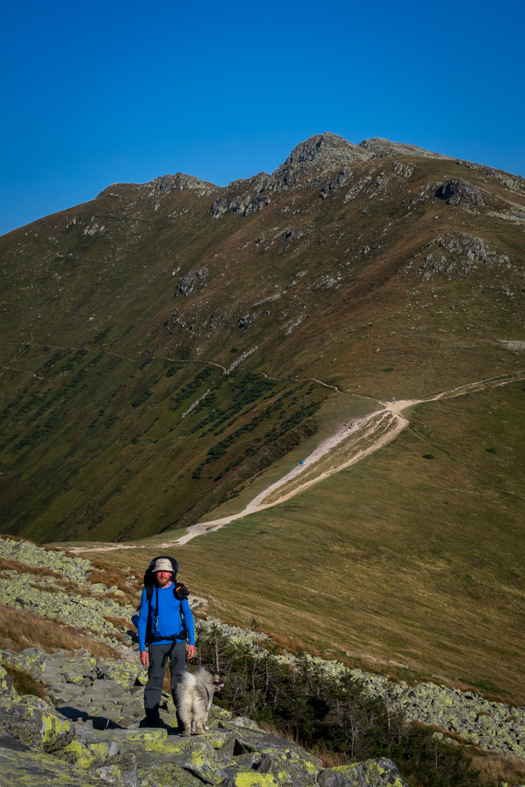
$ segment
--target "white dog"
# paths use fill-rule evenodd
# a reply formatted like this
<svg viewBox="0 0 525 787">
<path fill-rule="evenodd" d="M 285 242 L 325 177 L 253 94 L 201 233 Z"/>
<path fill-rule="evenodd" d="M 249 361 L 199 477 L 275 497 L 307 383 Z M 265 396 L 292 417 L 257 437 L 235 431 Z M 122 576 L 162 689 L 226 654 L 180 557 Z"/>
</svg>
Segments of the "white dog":
<svg viewBox="0 0 525 787">
<path fill-rule="evenodd" d="M 209 665 L 203 665 L 193 673 L 185 672 L 177 688 L 177 708 L 179 716 L 184 728 L 184 735 L 189 737 L 192 731 L 202 735 L 205 731 L 208 715 L 212 705 L 214 693 L 219 692 L 224 684 L 220 682 L 220 675 Z"/>
</svg>

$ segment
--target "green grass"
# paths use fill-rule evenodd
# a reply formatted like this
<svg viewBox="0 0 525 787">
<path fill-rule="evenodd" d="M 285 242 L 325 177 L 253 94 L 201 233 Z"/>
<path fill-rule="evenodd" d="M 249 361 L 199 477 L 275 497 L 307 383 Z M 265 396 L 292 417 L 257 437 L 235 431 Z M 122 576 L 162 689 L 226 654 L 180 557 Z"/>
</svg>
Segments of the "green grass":
<svg viewBox="0 0 525 787">
<path fill-rule="evenodd" d="M 511 694 L 525 691 L 524 648 L 520 622 L 525 610 L 525 580 L 522 531 L 523 515 L 522 470 L 525 460 L 524 420 L 525 394 L 519 382 L 483 393 L 416 406 L 409 426 L 394 442 L 360 463 L 334 475 L 288 503 L 235 521 L 176 550 L 185 583 L 211 598 L 211 609 L 226 619 L 246 625 L 255 617 L 263 630 L 337 657 L 392 659 L 409 667 L 407 674 L 439 675 Z M 157 551 L 152 543 L 151 548 L 112 554 L 138 569 Z M 498 447 L 498 455 L 486 454 L 485 445 L 488 439 Z M 435 461 L 424 461 L 423 452 L 431 446 Z"/>
</svg>

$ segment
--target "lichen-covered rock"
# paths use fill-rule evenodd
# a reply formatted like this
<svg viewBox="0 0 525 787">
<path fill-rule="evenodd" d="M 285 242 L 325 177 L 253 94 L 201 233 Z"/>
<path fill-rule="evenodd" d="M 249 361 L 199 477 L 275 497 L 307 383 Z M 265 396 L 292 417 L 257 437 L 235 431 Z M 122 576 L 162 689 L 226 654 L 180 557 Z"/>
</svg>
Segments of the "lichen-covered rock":
<svg viewBox="0 0 525 787">
<path fill-rule="evenodd" d="M 27 541 L 17 541 L 7 538 L 0 538 L 0 556 L 4 558 L 14 560 L 29 566 L 46 568 L 57 572 L 66 578 L 80 584 L 87 584 L 89 572 L 93 571 L 93 567 L 89 560 L 78 557 L 72 558 L 59 551 L 49 550 Z"/>
<path fill-rule="evenodd" d="M 210 784 L 217 784 L 222 781 L 224 775 L 218 762 L 215 750 L 208 746 L 208 750 L 198 749 L 189 752 L 178 762 L 184 770 L 203 781 Z"/>
<path fill-rule="evenodd" d="M 121 770 L 117 764 L 111 764 L 102 767 L 96 768 L 95 771 L 98 775 L 101 780 L 110 784 L 118 785 L 120 786 L 124 784 Z"/>
<path fill-rule="evenodd" d="M 319 770 L 315 762 L 310 759 L 299 756 L 297 752 L 290 753 L 286 751 L 282 751 L 278 753 L 264 753 L 255 767 L 258 773 L 271 773 L 276 777 L 280 784 L 290 784 L 296 787 L 305 787 L 316 783 Z"/>
<path fill-rule="evenodd" d="M 15 700 L 19 698 L 18 695 L 13 686 L 12 680 L 11 678 L 4 668 L 0 666 L 0 699 L 10 699 Z"/>
<path fill-rule="evenodd" d="M 101 679 L 103 680 L 96 680 L 89 686 L 85 688 L 84 697 L 99 701 L 104 698 L 116 698 L 124 696 L 124 688 L 119 681 L 107 679 L 108 680 Z"/>
<path fill-rule="evenodd" d="M 239 716 L 231 720 L 230 724 L 235 727 L 239 727 L 251 729 L 258 730 L 260 729 L 258 724 L 253 720 L 243 716 Z"/>
<path fill-rule="evenodd" d="M 0 735 L 1 762 L 0 779 L 0 787 L 40 787 L 44 785 L 53 785 L 53 787 L 101 787 L 100 779 L 50 754 L 32 751 L 28 749 L 22 751 L 14 746 L 9 746 L 9 739 L 4 735 Z"/>
<path fill-rule="evenodd" d="M 66 682 L 75 684 L 79 684 L 87 678 L 95 678 L 96 674 L 95 670 L 96 666 L 96 660 L 91 657 L 78 658 L 73 657 L 62 660 L 61 664 L 60 671 Z"/>
<path fill-rule="evenodd" d="M 0 663 L 28 673 L 37 680 L 41 678 L 44 672 L 46 657 L 45 651 L 35 647 L 24 649 L 19 654 L 6 649 L 0 651 Z"/>
<path fill-rule="evenodd" d="M 248 753 L 257 751 L 261 753 L 289 753 L 289 757 L 300 758 L 312 762 L 317 768 L 321 768 L 321 761 L 311 756 L 302 748 L 296 744 L 290 741 L 273 734 L 247 728 L 242 728 L 237 730 L 235 752 L 237 754 Z"/>
<path fill-rule="evenodd" d="M 144 767 L 139 766 L 138 771 L 138 784 L 142 787 L 157 787 L 157 785 L 175 785 L 178 787 L 202 787 L 202 781 L 197 778 L 176 763 L 165 762 Z"/>
<path fill-rule="evenodd" d="M 402 778 L 396 766 L 391 760 L 384 758 L 376 758 L 352 765 L 339 766 L 321 771 L 318 777 L 319 787 L 408 787 L 406 783 Z"/>
<path fill-rule="evenodd" d="M 78 767 L 86 770 L 96 764 L 100 765 L 103 763 L 96 763 L 97 758 L 94 751 L 92 751 L 82 739 L 74 739 L 66 746 L 56 752 L 56 756 Z"/>
<path fill-rule="evenodd" d="M 128 663 L 123 661 L 107 660 L 100 663 L 97 667 L 97 675 L 101 678 L 118 682 L 125 690 L 129 690 L 135 683 L 138 677 L 143 671 L 141 665 Z"/>
<path fill-rule="evenodd" d="M 231 749 L 232 754 L 235 740 L 235 735 L 230 732 L 223 731 L 216 729 L 211 729 L 205 732 L 201 737 L 205 742 L 217 750 L 221 750 Z"/>
<path fill-rule="evenodd" d="M 53 711 L 49 705 L 47 710 L 22 702 L 14 702 L 5 700 L 0 702 L 0 726 L 8 732 L 26 743 L 33 748 L 42 749 L 47 752 L 53 752 L 67 746 L 73 739 L 75 735 L 75 724 Z"/>
<path fill-rule="evenodd" d="M 222 783 L 223 787 L 279 787 L 279 782 L 273 774 L 265 774 L 246 770 L 233 775 L 227 776 Z"/>
<path fill-rule="evenodd" d="M 131 617 L 135 611 L 130 605 L 121 605 L 109 596 L 94 598 L 64 591 L 60 586 L 54 585 L 56 592 L 46 592 L 45 588 L 49 583 L 37 581 L 28 583 L 24 576 L 15 572 L 5 571 L 9 576 L 0 579 L 0 603 L 13 608 L 26 610 L 41 616 L 60 620 L 69 625 L 89 630 L 92 638 L 107 642 L 109 638 L 115 646 L 120 643 L 113 637 L 117 629 L 105 617 Z"/>
</svg>

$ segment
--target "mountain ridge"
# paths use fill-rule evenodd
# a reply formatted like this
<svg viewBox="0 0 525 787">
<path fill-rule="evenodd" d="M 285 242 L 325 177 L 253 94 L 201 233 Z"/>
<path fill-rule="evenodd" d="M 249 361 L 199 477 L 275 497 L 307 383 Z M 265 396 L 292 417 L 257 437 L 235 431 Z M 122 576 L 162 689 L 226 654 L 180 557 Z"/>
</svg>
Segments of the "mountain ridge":
<svg viewBox="0 0 525 787">
<path fill-rule="evenodd" d="M 220 188 L 183 174 L 163 176 L 147 184 L 113 184 L 93 201 L 43 219 L 0 238 L 1 305 L 0 514 L 6 532 L 40 542 L 113 543 L 112 559 L 137 570 L 156 554 L 157 544 L 180 539 L 191 525 L 239 515 L 253 499 L 296 469 L 327 440 L 331 450 L 301 471 L 305 480 L 321 469 L 320 482 L 301 490 L 301 472 L 288 482 L 294 498 L 235 520 L 220 530 L 177 547 L 192 585 L 219 618 L 247 626 L 256 617 L 266 630 L 310 648 L 391 658 L 427 674 L 439 673 L 489 686 L 523 686 L 524 649 L 520 631 L 525 599 L 523 544 L 524 391 L 519 376 L 525 366 L 525 185 L 522 179 L 469 162 L 407 151 L 389 158 L 390 142 L 359 146 L 322 136 L 301 144 L 293 159 L 315 156 Z M 409 424 L 381 449 L 346 467 L 354 439 L 334 440 L 346 425 L 364 421 L 393 400 L 425 400 L 403 411 Z M 439 398 L 439 394 L 489 379 L 504 379 L 506 386 L 473 387 L 464 397 Z M 389 427 L 376 416 L 374 434 L 361 432 L 363 452 Z M 336 147 L 367 159 L 342 164 L 332 151 Z"/>
<path fill-rule="evenodd" d="M 455 176 L 459 162 L 414 147 L 372 138 L 356 145 L 327 132 L 300 143 L 270 176 L 263 173 L 221 188 L 184 174 L 159 177 L 146 184 L 114 184 L 90 203 L 42 220 L 38 226 L 60 222 L 40 240 L 32 224 L 14 234 L 24 240 L 4 248 L 4 279 L 18 300 L 31 293 L 24 313 L 13 313 L 7 332 L 17 331 L 25 358 L 35 352 L 34 332 L 47 333 L 42 365 L 31 369 L 37 380 L 58 367 L 53 358 L 64 351 L 64 329 L 77 349 L 71 368 L 94 369 L 82 365 L 83 353 L 94 362 L 139 358 L 141 385 L 121 382 L 110 398 L 124 403 L 125 389 L 133 387 L 131 414 L 146 413 L 153 398 L 146 367 L 150 362 L 178 363 L 180 427 L 212 407 L 221 389 L 205 387 L 208 372 L 191 383 L 187 376 L 192 364 L 210 364 L 243 374 L 264 373 L 268 380 L 318 379 L 335 389 L 358 391 L 363 386 L 372 399 L 388 395 L 383 374 L 367 369 L 374 352 L 401 359 L 402 372 L 396 381 L 397 398 L 418 397 L 490 375 L 497 355 L 500 340 L 521 341 L 520 295 L 519 233 L 525 210 L 514 199 L 525 194 L 523 184 L 469 164 L 471 183 Z M 515 326 L 495 342 L 492 328 L 479 326 L 475 345 L 453 340 L 458 363 L 444 362 L 447 330 L 438 311 L 419 337 L 417 325 L 406 331 L 406 319 L 423 320 L 415 288 L 438 288 L 432 295 L 441 302 L 444 290 L 463 292 L 456 307 L 446 295 L 452 332 L 472 330 L 456 308 L 469 301 L 497 321 L 511 308 L 515 313 Z M 433 347 L 435 371 L 422 389 L 417 367 L 423 347 Z M 281 430 L 281 438 L 301 441 L 311 435 L 315 419 L 309 425 Z M 45 420 L 41 428 L 18 440 L 16 453 L 46 434 Z M 254 444 L 250 448 L 259 458 L 271 448 L 266 437 L 263 451 Z M 499 227 L 515 231 L 514 249 Z M 35 303 L 46 298 L 45 314 L 35 315 Z M 239 429 L 258 429 L 253 420 L 239 422 Z M 465 358 L 474 365 L 465 380 Z M 438 225 L 431 211 L 445 211 Z M 502 190 L 512 190 L 512 202 L 502 197 Z M 111 427 L 124 417 L 114 413 Z M 319 392 L 315 409 L 326 399 Z M 339 167 L 351 162 L 354 171 Z M 9 262 L 20 258 L 19 268 Z"/>
</svg>

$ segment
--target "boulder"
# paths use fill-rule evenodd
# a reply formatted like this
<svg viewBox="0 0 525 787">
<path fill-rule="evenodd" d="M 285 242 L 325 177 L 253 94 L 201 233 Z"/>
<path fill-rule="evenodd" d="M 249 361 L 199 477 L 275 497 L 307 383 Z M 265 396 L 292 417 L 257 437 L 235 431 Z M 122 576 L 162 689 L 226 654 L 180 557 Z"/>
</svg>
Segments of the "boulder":
<svg viewBox="0 0 525 787">
<path fill-rule="evenodd" d="M 268 774 L 269 773 L 273 774 L 280 784 L 294 785 L 292 787 L 307 787 L 307 785 L 313 785 L 317 782 L 318 769 L 308 760 L 293 756 L 286 756 L 290 753 L 280 754 L 274 754 L 264 753 L 261 757 L 259 763 L 255 766 L 258 773 Z"/>
<path fill-rule="evenodd" d="M 89 678 L 94 679 L 96 676 L 95 667 L 96 669 L 96 662 L 94 658 L 68 658 L 63 660 L 60 665 L 60 671 L 66 682 L 71 683 L 80 684 Z"/>
<path fill-rule="evenodd" d="M 18 653 L 8 650 L 0 650 L 0 663 L 28 673 L 37 680 L 42 678 L 44 672 L 46 656 L 45 652 L 36 647 L 34 648 L 28 648 Z"/>
<path fill-rule="evenodd" d="M 157 785 L 177 785 L 177 787 L 202 787 L 202 781 L 201 781 L 176 763 L 165 762 L 159 764 L 143 767 L 139 766 L 138 771 L 138 784 L 142 787 L 157 787 Z"/>
<path fill-rule="evenodd" d="M 0 726 L 6 731 L 31 747 L 37 749 L 42 749 L 46 752 L 54 752 L 68 745 L 73 739 L 75 735 L 75 725 L 52 709 L 40 700 L 45 707 L 36 707 L 36 703 L 24 701 L 15 702 L 3 699 L 0 703 Z"/>
<path fill-rule="evenodd" d="M 384 758 L 375 758 L 351 765 L 339 766 L 321 771 L 318 777 L 319 787 L 408 787 L 407 783 L 403 780 L 396 766 L 391 760 Z"/>
<path fill-rule="evenodd" d="M 119 681 L 108 679 L 103 679 L 101 680 L 96 680 L 84 691 L 84 696 L 92 700 L 101 700 L 105 698 L 115 698 L 124 696 L 125 691 L 122 685 Z"/>
<path fill-rule="evenodd" d="M 139 675 L 143 671 L 141 666 L 137 664 L 133 664 L 122 661 L 112 660 L 107 660 L 100 663 L 97 667 L 97 674 L 100 679 L 116 681 L 127 691 L 134 685 Z"/>
<path fill-rule="evenodd" d="M 445 181 L 441 187 L 436 191 L 436 196 L 447 201 L 447 203 L 452 205 L 461 204 L 480 206 L 484 205 L 483 195 L 484 193 L 481 189 L 460 178 L 453 178 Z"/>
<path fill-rule="evenodd" d="M 21 752 L 20 748 L 16 748 L 16 744 L 12 746 L 8 745 L 13 738 L 2 735 L 0 741 L 2 760 L 0 782 L 3 786 L 20 786 L 61 785 L 65 787 L 101 787 L 100 778 L 90 775 L 83 770 L 69 764 L 52 755 L 27 749 Z"/>
<path fill-rule="evenodd" d="M 273 755 L 289 763 L 302 762 L 310 773 L 316 773 L 322 766 L 321 761 L 307 753 L 303 748 L 292 742 L 276 735 L 257 730 L 243 728 L 237 731 L 235 738 L 234 756 L 254 752 Z"/>
<path fill-rule="evenodd" d="M 82 739 L 78 738 L 73 740 L 66 746 L 56 753 L 56 756 L 80 768 L 86 769 L 93 767 L 95 764 L 100 765 L 103 763 L 96 763 L 97 758 L 95 754 Z"/>
<path fill-rule="evenodd" d="M 253 771 L 242 771 L 234 775 L 226 777 L 222 783 L 222 787 L 279 787 L 279 782 L 273 774 L 264 774 Z"/>
</svg>

